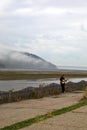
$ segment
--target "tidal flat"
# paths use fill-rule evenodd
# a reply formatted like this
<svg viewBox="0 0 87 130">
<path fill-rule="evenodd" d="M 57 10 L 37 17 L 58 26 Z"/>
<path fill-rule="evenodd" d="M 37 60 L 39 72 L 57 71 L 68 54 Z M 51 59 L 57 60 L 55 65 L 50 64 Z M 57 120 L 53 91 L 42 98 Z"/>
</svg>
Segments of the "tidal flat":
<svg viewBox="0 0 87 130">
<path fill-rule="evenodd" d="M 39 70 L 33 70 L 35 71 L 31 70 L 0 70 L 0 80 L 19 80 L 34 79 L 39 79 L 54 78 L 58 78 L 62 75 L 60 74 L 66 74 L 64 75 L 68 78 L 80 78 L 81 76 L 81 78 L 85 77 L 86 79 L 87 75 L 87 71 L 81 70 L 54 70 L 56 71 L 52 70 L 54 71 L 50 70 L 43 71 Z"/>
</svg>

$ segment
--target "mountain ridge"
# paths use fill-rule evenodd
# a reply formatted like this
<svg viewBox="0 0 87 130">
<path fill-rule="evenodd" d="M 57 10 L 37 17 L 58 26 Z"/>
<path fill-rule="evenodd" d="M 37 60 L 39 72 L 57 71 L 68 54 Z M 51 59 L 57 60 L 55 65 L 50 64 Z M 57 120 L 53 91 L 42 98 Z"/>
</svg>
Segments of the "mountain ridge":
<svg viewBox="0 0 87 130">
<path fill-rule="evenodd" d="M 53 70 L 57 69 L 56 65 L 53 64 L 38 56 L 34 54 L 27 52 L 12 51 L 10 51 L 10 52 L 3 56 L 0 60 L 0 68 L 13 69 L 43 69 L 41 70 L 48 69 L 53 69 Z"/>
</svg>

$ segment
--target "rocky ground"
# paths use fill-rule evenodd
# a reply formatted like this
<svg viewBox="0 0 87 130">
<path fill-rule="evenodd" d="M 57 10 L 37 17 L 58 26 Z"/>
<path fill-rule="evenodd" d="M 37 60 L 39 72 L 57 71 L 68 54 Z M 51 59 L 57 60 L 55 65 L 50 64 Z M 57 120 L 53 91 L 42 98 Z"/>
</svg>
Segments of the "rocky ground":
<svg viewBox="0 0 87 130">
<path fill-rule="evenodd" d="M 43 85 L 37 88 L 33 87 L 28 87 L 24 89 L 17 91 L 1 92 L 0 93 L 0 102 L 1 104 L 4 103 L 14 102 L 26 99 L 36 99 L 49 96 L 55 95 L 59 95 L 61 92 L 61 88 L 60 84 L 53 83 L 46 86 L 43 86 Z M 66 92 L 71 92 L 79 90 L 85 90 L 85 88 L 87 85 L 87 81 L 81 81 L 77 83 L 69 82 L 65 85 L 66 89 Z"/>
</svg>

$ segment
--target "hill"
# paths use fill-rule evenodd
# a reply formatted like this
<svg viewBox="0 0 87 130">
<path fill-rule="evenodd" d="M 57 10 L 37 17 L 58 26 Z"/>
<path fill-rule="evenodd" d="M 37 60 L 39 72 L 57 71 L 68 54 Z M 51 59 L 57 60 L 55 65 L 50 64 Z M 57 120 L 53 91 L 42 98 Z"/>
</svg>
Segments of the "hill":
<svg viewBox="0 0 87 130">
<path fill-rule="evenodd" d="M 26 52 L 11 51 L 1 57 L 0 60 L 0 68 L 13 69 L 37 69 L 46 70 L 44 69 L 50 70 L 54 70 L 58 68 L 53 64 L 36 55 Z"/>
</svg>

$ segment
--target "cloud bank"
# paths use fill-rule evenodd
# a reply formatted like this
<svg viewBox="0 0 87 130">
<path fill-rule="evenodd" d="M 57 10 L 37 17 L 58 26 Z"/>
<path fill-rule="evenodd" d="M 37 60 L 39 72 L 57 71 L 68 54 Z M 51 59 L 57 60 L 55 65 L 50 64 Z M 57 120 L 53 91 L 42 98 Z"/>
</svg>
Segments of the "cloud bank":
<svg viewBox="0 0 87 130">
<path fill-rule="evenodd" d="M 45 1 L 37 0 L 18 0 L 20 1 L 14 0 L 4 0 L 0 2 L 0 51 L 1 55 L 5 55 L 8 49 L 12 50 L 25 51 L 36 54 L 53 63 L 57 65 L 63 65 L 87 66 L 87 60 L 86 62 L 87 52 L 86 54 L 87 46 L 87 1 L 85 0 L 55 0 L 43 0 Z"/>
</svg>

